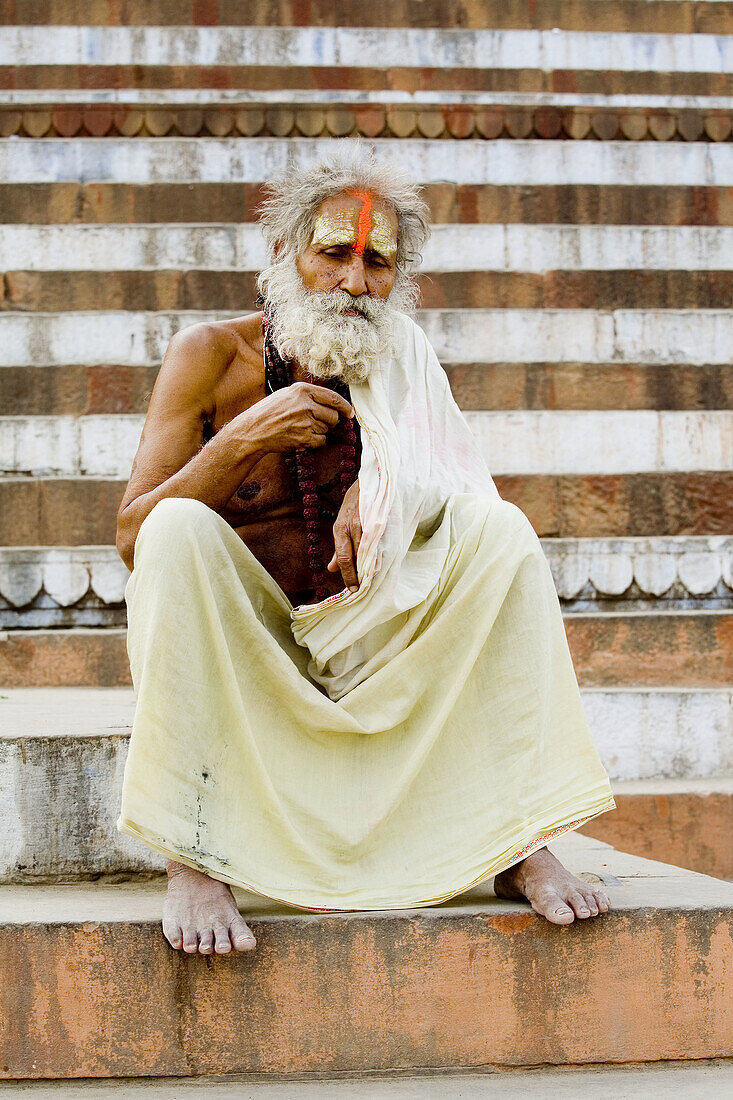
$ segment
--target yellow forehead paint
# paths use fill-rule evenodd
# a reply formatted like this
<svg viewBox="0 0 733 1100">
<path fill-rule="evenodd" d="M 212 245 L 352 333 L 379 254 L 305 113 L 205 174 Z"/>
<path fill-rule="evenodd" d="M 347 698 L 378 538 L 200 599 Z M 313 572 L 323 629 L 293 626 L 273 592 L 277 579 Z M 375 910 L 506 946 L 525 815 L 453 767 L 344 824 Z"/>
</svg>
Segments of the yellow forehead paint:
<svg viewBox="0 0 733 1100">
<path fill-rule="evenodd" d="M 360 210 L 340 210 L 322 214 L 316 219 L 312 240 L 314 246 L 327 248 L 339 245 L 348 245 L 352 247 L 361 256 L 366 248 L 375 250 L 388 260 L 392 260 L 396 254 L 397 242 L 389 219 L 383 214 L 373 211 L 370 196 L 359 192 L 357 197 L 362 198 L 362 206 Z"/>
</svg>

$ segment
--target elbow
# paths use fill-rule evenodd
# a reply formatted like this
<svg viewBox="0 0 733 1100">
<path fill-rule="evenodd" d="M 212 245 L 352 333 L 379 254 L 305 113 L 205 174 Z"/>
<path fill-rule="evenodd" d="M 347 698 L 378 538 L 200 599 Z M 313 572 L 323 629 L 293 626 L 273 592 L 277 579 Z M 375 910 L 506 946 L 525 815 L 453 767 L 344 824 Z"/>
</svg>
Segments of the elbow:
<svg viewBox="0 0 733 1100">
<path fill-rule="evenodd" d="M 116 548 L 123 562 L 131 573 L 134 567 L 134 557 L 135 533 L 129 524 L 124 522 L 121 513 L 118 517 L 116 540 Z"/>
<path fill-rule="evenodd" d="M 118 536 L 116 542 L 116 546 L 118 553 L 128 570 L 132 573 L 134 566 L 134 544 L 122 539 Z"/>
</svg>

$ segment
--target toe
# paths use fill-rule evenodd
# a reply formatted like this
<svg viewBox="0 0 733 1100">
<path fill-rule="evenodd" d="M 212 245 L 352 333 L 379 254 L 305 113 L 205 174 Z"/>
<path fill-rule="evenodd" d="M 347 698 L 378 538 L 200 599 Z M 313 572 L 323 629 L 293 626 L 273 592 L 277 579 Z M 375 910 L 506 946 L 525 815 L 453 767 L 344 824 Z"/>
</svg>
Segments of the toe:
<svg viewBox="0 0 733 1100">
<path fill-rule="evenodd" d="M 246 951 L 254 949 L 256 942 L 255 938 L 248 926 L 240 914 L 232 919 L 230 926 L 230 939 L 236 950 L 241 951 Z"/>
<path fill-rule="evenodd" d="M 175 949 L 181 949 L 183 942 L 182 930 L 178 923 L 169 921 L 163 921 L 162 928 L 165 936 L 170 945 Z"/>
<path fill-rule="evenodd" d="M 533 908 L 552 923 L 561 924 L 569 924 L 575 919 L 573 911 L 555 890 L 549 890 L 542 897 L 532 901 Z"/>
<path fill-rule="evenodd" d="M 604 891 L 598 889 L 594 891 L 594 897 L 600 913 L 604 913 L 608 911 L 610 907 L 610 903 L 608 898 Z"/>
<path fill-rule="evenodd" d="M 223 924 L 219 923 L 214 926 L 215 944 L 215 952 L 219 954 L 223 954 L 231 952 L 232 946 L 229 935 L 229 928 Z"/>
<path fill-rule="evenodd" d="M 597 916 L 599 912 L 599 908 L 595 899 L 595 897 L 592 891 L 586 890 L 584 894 L 586 905 L 590 912 L 591 916 Z"/>
<path fill-rule="evenodd" d="M 193 953 L 197 951 L 198 947 L 198 940 L 196 928 L 190 924 L 183 927 L 183 950 L 188 953 Z"/>
<path fill-rule="evenodd" d="M 578 918 L 586 918 L 590 916 L 591 912 L 584 896 L 577 890 L 573 890 L 568 893 L 567 901 Z"/>
<path fill-rule="evenodd" d="M 199 942 L 198 949 L 200 954 L 209 954 L 213 953 L 214 943 L 213 931 L 211 929 L 207 929 L 199 934 Z"/>
</svg>

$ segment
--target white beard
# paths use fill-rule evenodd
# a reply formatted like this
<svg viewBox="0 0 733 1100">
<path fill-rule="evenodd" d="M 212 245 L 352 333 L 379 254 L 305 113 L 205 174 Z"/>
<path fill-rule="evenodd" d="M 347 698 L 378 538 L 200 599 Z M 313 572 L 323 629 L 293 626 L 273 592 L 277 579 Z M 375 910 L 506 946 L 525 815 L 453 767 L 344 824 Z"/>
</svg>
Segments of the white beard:
<svg viewBox="0 0 733 1100">
<path fill-rule="evenodd" d="M 294 360 L 316 378 L 338 378 L 348 385 L 364 382 L 375 369 L 380 359 L 394 350 L 396 336 L 393 318 L 403 296 L 408 304 L 407 296 L 398 295 L 396 303 L 393 291 L 389 301 L 370 297 L 366 294 L 356 297 L 342 290 L 319 292 L 308 290 L 303 283 L 294 257 L 287 256 L 261 273 L 260 283 L 264 296 L 274 312 L 273 337 L 277 350 L 284 358 Z M 357 316 L 344 315 L 344 310 L 357 310 Z"/>
</svg>

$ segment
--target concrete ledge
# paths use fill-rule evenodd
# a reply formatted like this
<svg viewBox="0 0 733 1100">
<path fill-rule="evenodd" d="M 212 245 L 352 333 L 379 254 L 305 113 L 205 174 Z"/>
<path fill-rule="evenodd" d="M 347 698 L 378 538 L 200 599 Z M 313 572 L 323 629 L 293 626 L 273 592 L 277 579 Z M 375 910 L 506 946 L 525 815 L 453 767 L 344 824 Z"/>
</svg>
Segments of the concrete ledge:
<svg viewBox="0 0 733 1100">
<path fill-rule="evenodd" d="M 556 1064 L 707 1058 L 728 1055 L 733 1013 L 729 992 L 733 885 L 620 853 L 573 834 L 552 848 L 573 870 L 593 882 L 603 881 L 614 907 L 607 915 L 561 928 L 533 915 L 528 905 L 496 900 L 485 884 L 438 907 L 377 913 L 304 914 L 237 891 L 237 899 L 259 942 L 252 955 L 213 958 L 180 956 L 167 945 L 159 928 L 163 883 L 51 887 L 3 887 L 0 893 L 0 1011 L 8 1023 L 0 1045 L 0 1073 L 16 1078 L 263 1072 L 306 1073 L 413 1068 Z"/>
<path fill-rule="evenodd" d="M 641 780 L 613 784 L 617 810 L 587 822 L 580 830 L 585 834 L 632 851 L 637 855 L 664 861 L 723 879 L 733 879 L 733 775 L 711 779 Z"/>
</svg>

